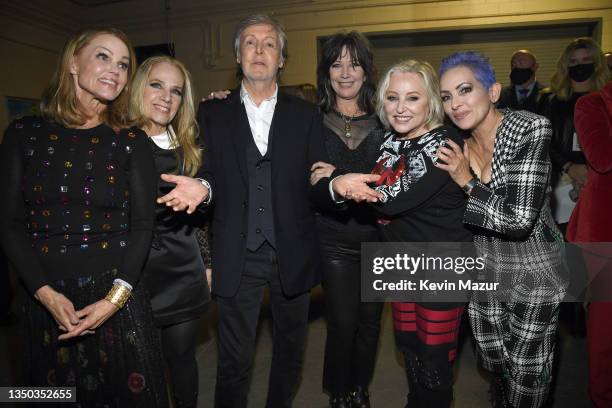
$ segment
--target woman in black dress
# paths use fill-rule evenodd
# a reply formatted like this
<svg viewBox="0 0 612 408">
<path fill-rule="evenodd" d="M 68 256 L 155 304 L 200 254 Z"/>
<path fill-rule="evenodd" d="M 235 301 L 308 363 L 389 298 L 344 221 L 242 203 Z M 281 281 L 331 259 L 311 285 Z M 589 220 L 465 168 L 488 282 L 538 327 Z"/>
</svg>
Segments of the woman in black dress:
<svg viewBox="0 0 612 408">
<path fill-rule="evenodd" d="M 196 232 L 202 221 L 199 212 L 191 215 L 184 212 L 176 212 L 166 205 L 158 205 L 152 246 L 145 269 L 144 282 L 151 298 L 155 323 L 161 330 L 163 353 L 168 367 L 176 407 L 193 407 L 197 406 L 198 386 L 198 371 L 195 356 L 195 349 L 200 319 L 210 298 L 205 272 L 206 265 L 201 255 Z M 200 166 L 201 156 L 196 140 L 198 128 L 195 116 L 191 76 L 181 61 L 167 56 L 156 56 L 145 60 L 136 72 L 130 102 L 130 113 L 136 124 L 148 134 L 154 154 L 157 175 L 175 173 L 192 177 Z M 172 186 L 159 179 L 158 196 L 165 194 Z"/>
<path fill-rule="evenodd" d="M 380 317 L 384 303 L 361 302 L 360 260 L 361 242 L 375 242 L 379 240 L 375 224 L 374 212 L 367 205 L 349 202 L 346 207 L 336 211 L 322 211 L 317 218 L 323 265 L 323 284 L 327 315 L 327 334 L 324 363 L 323 386 L 331 395 L 330 402 L 331 407 L 369 407 L 368 387 L 373 375 L 380 328 Z M 346 171 L 361 173 L 369 172 L 376 158 L 385 133 L 374 111 L 375 74 L 372 55 L 367 41 L 361 34 L 354 32 L 334 34 L 323 46 L 322 57 L 317 70 L 318 82 L 319 104 L 324 114 L 326 148 L 333 166 L 318 162 L 313 167 L 313 180 L 329 175 L 335 166 Z"/>
<path fill-rule="evenodd" d="M 168 404 L 158 343 L 149 303 L 138 283 L 150 246 L 154 219 L 155 175 L 153 158 L 145 134 L 136 128 L 124 129 L 127 110 L 127 91 L 135 66 L 134 53 L 124 33 L 112 28 L 86 29 L 70 38 L 60 56 L 58 67 L 41 103 L 42 118 L 28 117 L 14 121 L 6 131 L 0 155 L 0 185 L 2 189 L 0 232 L 3 247 L 27 291 L 22 308 L 25 325 L 26 385 L 76 387 L 76 398 L 81 407 L 164 407 Z"/>
</svg>

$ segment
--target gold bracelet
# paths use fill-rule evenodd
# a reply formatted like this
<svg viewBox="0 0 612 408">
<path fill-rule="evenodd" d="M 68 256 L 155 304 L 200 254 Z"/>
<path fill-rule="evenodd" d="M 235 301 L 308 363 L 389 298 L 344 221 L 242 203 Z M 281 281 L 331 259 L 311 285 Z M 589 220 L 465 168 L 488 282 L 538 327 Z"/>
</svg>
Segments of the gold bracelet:
<svg viewBox="0 0 612 408">
<path fill-rule="evenodd" d="M 106 296 L 105 299 L 120 309 L 126 304 L 132 292 L 126 286 L 119 284 L 114 284 L 113 286 Z"/>
</svg>

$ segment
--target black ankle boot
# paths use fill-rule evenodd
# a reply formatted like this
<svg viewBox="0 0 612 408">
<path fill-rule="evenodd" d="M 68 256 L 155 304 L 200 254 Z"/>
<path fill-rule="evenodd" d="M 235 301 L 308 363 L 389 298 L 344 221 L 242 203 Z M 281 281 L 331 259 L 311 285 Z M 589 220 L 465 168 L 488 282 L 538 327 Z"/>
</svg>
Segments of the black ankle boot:
<svg viewBox="0 0 612 408">
<path fill-rule="evenodd" d="M 505 381 L 504 377 L 501 375 L 497 375 L 492 378 L 490 385 L 489 390 L 490 397 L 489 398 L 493 408 L 512 408 L 507 399 L 507 395 Z"/>
<path fill-rule="evenodd" d="M 196 394 L 189 400 L 181 400 L 180 398 L 176 398 L 176 395 L 174 400 L 175 404 L 174 403 L 175 408 L 197 408 L 197 406 L 198 394 Z"/>
<path fill-rule="evenodd" d="M 329 400 L 330 408 L 351 408 L 351 403 L 350 398 L 348 395 L 344 394 L 335 394 L 331 396 Z"/>
<path fill-rule="evenodd" d="M 370 404 L 369 393 L 367 389 L 358 385 L 350 394 L 351 405 L 349 406 L 352 408 L 370 408 Z"/>
</svg>

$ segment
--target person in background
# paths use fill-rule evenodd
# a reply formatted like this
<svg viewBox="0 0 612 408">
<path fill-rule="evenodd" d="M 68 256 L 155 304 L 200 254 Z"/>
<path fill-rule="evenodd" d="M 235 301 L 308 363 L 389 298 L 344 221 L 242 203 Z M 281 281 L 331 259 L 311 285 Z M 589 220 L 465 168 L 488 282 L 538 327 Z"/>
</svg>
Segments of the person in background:
<svg viewBox="0 0 612 408">
<path fill-rule="evenodd" d="M 551 203 L 554 217 L 564 235 L 568 222 L 587 179 L 587 169 L 586 160 L 579 141 L 579 137 L 574 125 L 574 108 L 578 98 L 592 91 L 601 89 L 610 78 L 610 74 L 601 50 L 596 42 L 590 38 L 585 37 L 574 40 L 568 44 L 558 59 L 556 70 L 551 80 L 550 87 L 542 92 L 539 113 L 551 120 L 553 133 L 550 145 L 550 156 L 552 163 L 552 175 L 553 199 Z M 573 336 L 583 337 L 585 333 L 585 310 L 580 302 L 572 303 L 563 302 L 560 317 Z M 569 293 L 578 294 L 584 287 L 586 277 L 580 268 L 572 268 Z M 581 253 L 574 253 L 574 247 L 568 247 L 567 257 L 569 264 L 579 257 Z"/>
<path fill-rule="evenodd" d="M 149 301 L 139 282 L 151 243 L 155 200 L 155 170 L 152 153 L 145 134 L 136 127 L 126 129 L 128 93 L 136 62 L 133 50 L 125 34 L 115 28 L 91 28 L 78 32 L 69 39 L 60 55 L 56 71 L 41 101 L 42 118 L 28 117 L 14 121 L 7 129 L 0 151 L 0 182 L 2 197 L 0 227 L 1 244 L 27 291 L 22 308 L 25 331 L 23 337 L 26 358 L 25 385 L 45 387 L 76 387 L 76 400 L 83 407 L 168 406 L 158 335 L 154 328 Z"/>
<path fill-rule="evenodd" d="M 595 407 L 600 408 L 612 406 L 612 326 L 609 321 L 612 314 L 612 256 L 608 246 L 612 239 L 612 223 L 609 213 L 612 206 L 612 82 L 608 82 L 601 90 L 578 99 L 574 116 L 575 125 L 581 147 L 586 159 L 588 175 L 587 179 L 569 222 L 566 236 L 568 241 L 583 245 L 583 254 L 590 279 L 590 292 L 593 298 L 589 305 L 587 325 L 587 340 L 589 368 L 589 392 Z M 608 249 L 600 244 L 591 243 L 607 243 Z"/>
<path fill-rule="evenodd" d="M 513 53 L 511 59 L 511 71 L 510 75 L 511 85 L 507 86 L 503 88 L 497 106 L 500 109 L 508 107 L 517 110 L 526 110 L 537 114 L 539 93 L 543 87 L 536 79 L 536 73 L 539 66 L 535 54 L 526 49 L 520 49 Z"/>
<path fill-rule="evenodd" d="M 437 167 L 447 171 L 455 182 L 468 196 L 467 207 L 462 221 L 474 230 L 474 243 L 487 260 L 486 266 L 494 280 L 503 284 L 504 299 L 496 297 L 496 293 L 488 292 L 482 297 L 472 296 L 468 309 L 472 330 L 481 364 L 494 375 L 491 390 L 495 407 L 541 407 L 546 403 L 552 378 L 559 305 L 565 294 L 566 281 L 562 275 L 561 234 L 553 220 L 548 202 L 550 163 L 548 149 L 552 129 L 547 119 L 527 111 L 497 110 L 495 106 L 502 87 L 495 80 L 495 73 L 487 58 L 481 54 L 467 51 L 455 53 L 443 59 L 440 68 L 441 96 L 445 112 L 455 125 L 470 133 L 463 149 L 452 141 L 439 149 Z"/>
<path fill-rule="evenodd" d="M 143 282 L 150 296 L 156 326 L 161 330 L 162 348 L 174 396 L 175 408 L 193 408 L 197 407 L 198 387 L 198 370 L 195 352 L 201 317 L 211 299 L 205 273 L 206 266 L 202 257 L 196 233 L 202 221 L 199 213 L 189 215 L 183 212 L 175 212 L 163 205 L 158 205 L 152 245 L 145 268 Z M 193 177 L 201 165 L 201 153 L 197 143 L 198 129 L 195 113 L 191 75 L 181 62 L 169 56 L 155 56 L 144 61 L 136 71 L 131 92 L 129 109 L 132 122 L 146 132 L 151 142 L 157 174 L 171 173 Z M 161 180 L 158 184 L 158 195 L 163 195 L 171 187 Z"/>
<path fill-rule="evenodd" d="M 569 218 L 582 188 L 586 182 L 587 172 L 585 160 L 574 125 L 574 107 L 578 98 L 590 92 L 601 89 L 610 78 L 610 74 L 599 45 L 589 37 L 582 37 L 574 40 L 567 45 L 557 61 L 557 66 L 550 83 L 550 87 L 544 90 L 542 94 L 539 113 L 551 120 L 553 131 L 550 147 L 550 156 L 552 164 L 552 185 L 554 190 L 553 214 L 563 233 L 565 231 Z"/>
<path fill-rule="evenodd" d="M 322 257 L 324 294 L 327 318 L 327 333 L 323 373 L 323 388 L 330 393 L 330 406 L 340 408 L 348 407 L 365 408 L 370 406 L 368 387 L 373 375 L 376 358 L 380 328 L 380 317 L 384 303 L 361 302 L 361 242 L 379 242 L 373 209 L 365 204 L 350 202 L 346 206 L 319 212 L 316 217 Z M 330 176 L 335 167 L 354 173 L 369 173 L 376 159 L 385 133 L 376 115 L 374 107 L 375 79 L 373 56 L 366 38 L 356 31 L 336 33 L 326 41 L 322 48 L 322 56 L 317 70 L 319 97 L 319 106 L 324 115 L 324 140 L 331 166 L 319 162 L 312 166 L 312 180 L 316 183 L 322 176 Z"/>
</svg>

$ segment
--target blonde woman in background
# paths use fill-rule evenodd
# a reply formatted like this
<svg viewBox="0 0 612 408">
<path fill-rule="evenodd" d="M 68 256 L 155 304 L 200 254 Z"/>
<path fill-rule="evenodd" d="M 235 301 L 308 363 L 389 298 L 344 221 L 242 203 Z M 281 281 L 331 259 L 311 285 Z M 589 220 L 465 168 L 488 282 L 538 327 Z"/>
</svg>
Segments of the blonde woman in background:
<svg viewBox="0 0 612 408">
<path fill-rule="evenodd" d="M 205 270 L 209 260 L 206 249 L 201 255 L 196 232 L 202 223 L 201 213 L 189 215 L 185 212 L 175 212 L 169 207 L 161 204 L 157 206 L 153 242 L 145 269 L 144 281 L 151 297 L 155 325 L 160 329 L 163 352 L 168 369 L 176 408 L 196 407 L 198 392 L 198 372 L 195 353 L 200 317 L 205 310 L 210 299 Z M 192 177 L 200 167 L 201 153 L 197 143 L 198 127 L 195 117 L 192 82 L 190 74 L 181 62 L 169 56 L 156 56 L 145 60 L 136 72 L 130 102 L 130 118 L 148 134 L 153 152 L 157 174 L 174 174 Z M 174 186 L 158 178 L 158 196 L 166 193 Z"/>
</svg>

